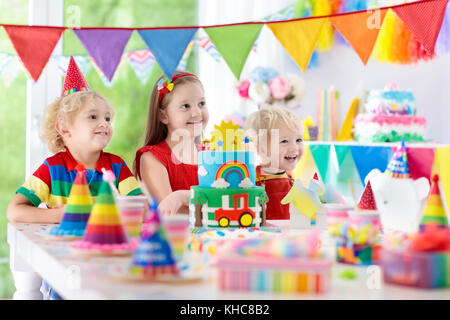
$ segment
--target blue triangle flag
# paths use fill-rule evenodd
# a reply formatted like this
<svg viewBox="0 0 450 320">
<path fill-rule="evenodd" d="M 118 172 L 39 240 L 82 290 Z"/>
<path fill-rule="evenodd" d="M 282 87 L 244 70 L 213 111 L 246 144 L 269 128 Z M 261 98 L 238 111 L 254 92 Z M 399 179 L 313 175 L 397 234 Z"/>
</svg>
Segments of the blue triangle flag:
<svg viewBox="0 0 450 320">
<path fill-rule="evenodd" d="M 197 29 L 197 28 L 178 28 L 174 29 L 162 29 L 142 30 L 138 30 L 139 34 L 153 54 L 160 67 L 168 79 L 171 79 L 186 49 Z"/>
<path fill-rule="evenodd" d="M 356 167 L 357 169 L 362 183 L 365 185 L 364 181 L 366 176 L 371 170 L 376 168 L 383 172 L 384 172 L 387 166 L 392 155 L 392 151 L 391 147 L 375 146 L 350 146 L 350 150 Z"/>
</svg>

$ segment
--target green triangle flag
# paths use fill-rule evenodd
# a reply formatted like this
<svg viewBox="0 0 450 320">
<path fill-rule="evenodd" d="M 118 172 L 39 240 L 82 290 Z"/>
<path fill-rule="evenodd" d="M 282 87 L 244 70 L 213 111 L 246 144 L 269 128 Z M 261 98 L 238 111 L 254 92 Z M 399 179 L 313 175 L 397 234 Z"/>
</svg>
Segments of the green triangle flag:
<svg viewBox="0 0 450 320">
<path fill-rule="evenodd" d="M 317 145 L 311 145 L 309 146 L 314 160 L 321 176 L 324 182 L 327 182 L 327 175 L 329 159 L 330 151 L 330 147 L 332 146 L 328 145 L 324 144 L 324 145 L 319 144 Z"/>
<path fill-rule="evenodd" d="M 203 28 L 209 37 L 237 79 L 239 79 L 242 70 L 248 56 L 258 36 L 263 24 L 246 24 L 242 25 L 234 25 L 222 27 L 217 27 Z"/>
<path fill-rule="evenodd" d="M 339 167 L 341 166 L 349 150 L 349 147 L 346 145 L 334 145 L 338 162 Z"/>
</svg>

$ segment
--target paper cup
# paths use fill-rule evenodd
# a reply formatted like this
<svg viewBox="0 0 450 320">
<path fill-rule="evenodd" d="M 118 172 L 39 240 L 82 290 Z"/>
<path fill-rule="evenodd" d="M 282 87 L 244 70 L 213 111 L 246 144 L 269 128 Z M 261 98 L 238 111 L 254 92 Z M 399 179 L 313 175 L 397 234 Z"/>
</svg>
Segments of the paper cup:
<svg viewBox="0 0 450 320">
<path fill-rule="evenodd" d="M 348 236 L 352 243 L 357 244 L 364 244 L 366 245 L 375 244 L 381 229 L 381 225 L 379 212 L 375 210 L 355 210 L 349 212 L 348 229 Z"/>
<path fill-rule="evenodd" d="M 120 213 L 121 213 L 122 221 L 127 231 L 130 238 L 139 238 L 140 236 L 143 221 L 145 208 L 147 201 L 146 197 L 142 196 L 126 196 L 124 197 L 117 197 L 116 200 Z"/>
<path fill-rule="evenodd" d="M 331 237 L 346 237 L 349 214 L 349 211 L 353 210 L 352 206 L 341 204 L 324 204 L 325 208 L 327 217 L 328 232 Z"/>
<path fill-rule="evenodd" d="M 176 260 L 181 262 L 187 244 L 186 241 L 188 235 L 189 227 L 189 216 L 186 214 L 177 214 L 173 215 L 162 215 L 162 223 L 166 231 L 167 236 Z"/>
</svg>

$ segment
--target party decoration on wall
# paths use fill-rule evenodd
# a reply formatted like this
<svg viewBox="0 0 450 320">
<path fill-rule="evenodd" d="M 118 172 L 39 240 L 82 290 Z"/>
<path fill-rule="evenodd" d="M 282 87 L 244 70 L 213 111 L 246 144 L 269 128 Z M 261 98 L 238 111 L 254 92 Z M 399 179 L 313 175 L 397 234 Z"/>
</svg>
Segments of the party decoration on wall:
<svg viewBox="0 0 450 320">
<path fill-rule="evenodd" d="M 365 181 L 366 177 L 371 170 L 376 168 L 384 171 L 386 168 L 392 155 L 392 149 L 383 147 L 374 146 L 369 148 L 363 146 L 353 145 L 349 147 L 354 161 L 360 177 L 363 182 Z"/>
<path fill-rule="evenodd" d="M 422 148 L 416 147 L 414 148 L 406 148 L 406 153 L 408 161 L 409 172 L 412 179 L 417 179 L 421 177 L 427 178 L 431 184 L 432 169 L 435 157 L 435 150 L 432 148 Z"/>
<path fill-rule="evenodd" d="M 337 120 L 339 93 L 333 86 L 327 89 L 320 90 L 319 95 L 319 104 L 317 110 L 317 119 L 319 131 L 318 136 L 318 140 L 335 141 L 337 136 Z"/>
<path fill-rule="evenodd" d="M 421 221 L 420 222 L 420 228 L 424 229 L 426 225 L 435 224 L 440 225 L 438 226 L 448 227 L 448 221 L 444 207 L 442 201 L 438 183 L 439 181 L 439 175 L 434 175 L 432 179 L 431 188 L 430 193 L 429 193 Z"/>
<path fill-rule="evenodd" d="M 278 23 L 271 23 L 267 25 L 271 30 L 275 36 L 298 66 L 305 72 L 323 26 L 327 19 L 328 18 L 316 18 L 314 19 L 293 21 L 289 23 L 280 22 Z"/>
<path fill-rule="evenodd" d="M 140 81 L 144 84 L 146 83 L 150 76 L 151 71 L 153 67 L 155 61 L 155 57 L 153 55 L 150 50 L 140 50 L 129 52 L 126 55 L 131 67 Z"/>
<path fill-rule="evenodd" d="M 300 107 L 305 90 L 305 83 L 302 78 L 294 74 L 280 75 L 276 69 L 261 67 L 257 67 L 251 71 L 248 78 L 239 83 L 237 87 L 239 95 L 245 99 L 249 99 L 259 107 L 257 108 L 263 108 L 267 106 L 273 106 L 284 107 L 292 109 Z"/>
<path fill-rule="evenodd" d="M 450 166 L 448 165 L 450 162 L 450 147 L 437 147 L 436 150 L 435 162 L 439 168 L 440 180 L 443 190 L 445 202 L 448 211 L 450 208 Z"/>
<path fill-rule="evenodd" d="M 372 1 L 369 7 L 361 0 L 323 0 L 317 1 L 299 0 L 297 4 L 290 6 L 259 22 L 244 22 L 231 24 L 203 26 L 136 28 L 78 28 L 74 31 L 110 82 L 120 60 L 121 53 L 131 33 L 136 29 L 150 49 L 167 77 L 171 77 L 196 30 L 202 28 L 210 35 L 211 39 L 218 47 L 214 47 L 211 42 L 204 41 L 201 45 L 218 60 L 220 52 L 234 74 L 238 78 L 250 50 L 254 48 L 260 30 L 263 25 L 269 27 L 277 39 L 300 68 L 305 71 L 316 47 L 320 50 L 330 50 L 334 40 L 333 25 L 355 50 L 365 64 L 372 53 L 377 60 L 390 63 L 413 63 L 435 57 L 435 47 L 444 52 L 448 51 L 449 19 L 445 11 L 449 0 L 434 0 L 418 1 L 382 7 L 376 1 Z M 37 81 L 62 33 L 69 28 L 65 27 L 3 25 L 25 67 L 31 75 L 34 81 Z M 103 35 L 108 35 L 109 41 L 95 41 Z"/>
<path fill-rule="evenodd" d="M 33 26 L 11 26 L 3 25 L 3 26 L 15 49 L 18 55 L 34 81 L 38 80 L 42 71 L 47 63 L 53 50 L 65 29 L 66 28 L 55 27 Z"/>
<path fill-rule="evenodd" d="M 237 79 L 239 80 L 242 69 L 255 41 L 259 34 L 263 24 L 247 24 L 243 25 L 233 25 L 226 28 L 221 27 L 203 28 L 206 32 Z"/>
<path fill-rule="evenodd" d="M 86 30 L 74 30 L 74 32 L 103 73 L 110 82 L 114 74 L 121 59 L 125 47 L 133 31 L 134 30 L 119 30 L 90 29 Z"/>
<path fill-rule="evenodd" d="M 318 144 L 316 145 L 310 145 L 309 147 L 312 155 L 321 177 L 323 181 L 327 181 L 327 173 L 329 165 L 329 161 L 330 153 L 331 146 L 326 144 L 327 145 L 322 145 Z"/>
<path fill-rule="evenodd" d="M 352 133 L 353 125 L 353 121 L 356 116 L 358 113 L 360 105 L 360 99 L 358 98 L 354 98 L 350 106 L 346 116 L 339 133 L 336 140 L 339 141 L 344 141 L 353 140 L 353 131 Z"/>
<path fill-rule="evenodd" d="M 422 203 L 429 191 L 429 184 L 427 179 L 422 177 L 416 180 L 410 179 L 406 153 L 403 142 L 397 149 L 388 165 L 385 172 L 381 173 L 379 169 L 374 169 L 365 177 L 366 182 L 370 180 L 377 206 L 380 212 L 381 221 L 384 229 L 404 232 L 408 233 L 417 231 L 420 217 L 420 211 L 422 207 Z"/>
<path fill-rule="evenodd" d="M 139 34 L 153 54 L 156 60 L 163 71 L 167 78 L 171 78 L 175 71 L 184 53 L 192 38 L 197 30 L 197 28 L 178 28 L 174 29 L 150 29 L 138 30 Z"/>
</svg>

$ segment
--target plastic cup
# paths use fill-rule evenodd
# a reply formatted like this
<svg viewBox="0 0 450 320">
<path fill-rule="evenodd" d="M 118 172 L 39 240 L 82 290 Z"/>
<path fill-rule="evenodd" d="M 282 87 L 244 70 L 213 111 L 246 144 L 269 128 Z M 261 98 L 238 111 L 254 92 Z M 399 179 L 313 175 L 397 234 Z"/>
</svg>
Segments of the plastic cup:
<svg viewBox="0 0 450 320">
<path fill-rule="evenodd" d="M 117 197 L 116 200 L 120 213 L 121 213 L 122 221 L 127 231 L 130 238 L 140 238 L 146 203 L 147 205 L 147 200 L 145 196 L 124 196 L 122 197 Z"/>
<path fill-rule="evenodd" d="M 182 260 L 185 249 L 187 244 L 186 241 L 189 231 L 189 216 L 186 214 L 177 214 L 173 215 L 162 215 L 162 222 L 165 228 L 168 240 L 171 246 L 175 258 L 178 262 Z"/>
<path fill-rule="evenodd" d="M 363 244 L 368 245 L 375 244 L 381 229 L 381 225 L 379 212 L 375 210 L 354 210 L 349 212 L 348 227 L 348 236 L 352 243 L 357 244 Z"/>
<path fill-rule="evenodd" d="M 331 237 L 346 237 L 347 233 L 347 228 L 349 215 L 349 211 L 353 210 L 352 206 L 341 204 L 337 204 L 331 203 L 333 204 L 324 204 L 325 208 L 327 217 L 328 232 Z"/>
</svg>

